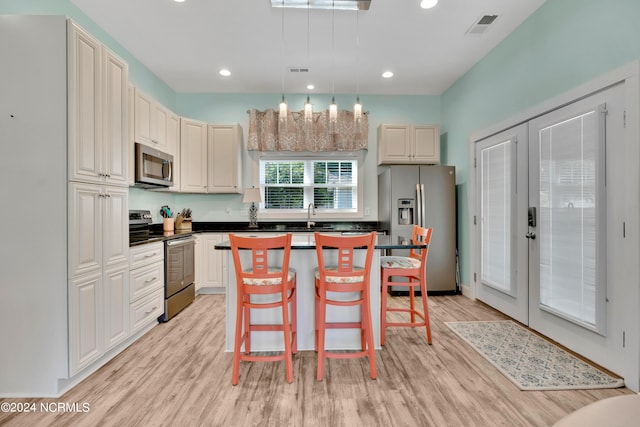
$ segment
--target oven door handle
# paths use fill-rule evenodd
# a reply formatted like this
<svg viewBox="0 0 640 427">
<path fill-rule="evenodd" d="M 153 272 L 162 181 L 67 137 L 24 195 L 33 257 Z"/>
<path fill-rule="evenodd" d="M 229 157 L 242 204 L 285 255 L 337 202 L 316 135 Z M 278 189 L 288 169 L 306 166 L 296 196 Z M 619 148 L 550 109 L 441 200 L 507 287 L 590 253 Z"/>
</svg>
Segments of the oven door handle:
<svg viewBox="0 0 640 427">
<path fill-rule="evenodd" d="M 185 238 L 181 238 L 173 239 L 166 241 L 165 242 L 167 246 L 175 246 L 188 244 L 192 242 L 196 242 L 194 237 L 187 237 Z"/>
</svg>

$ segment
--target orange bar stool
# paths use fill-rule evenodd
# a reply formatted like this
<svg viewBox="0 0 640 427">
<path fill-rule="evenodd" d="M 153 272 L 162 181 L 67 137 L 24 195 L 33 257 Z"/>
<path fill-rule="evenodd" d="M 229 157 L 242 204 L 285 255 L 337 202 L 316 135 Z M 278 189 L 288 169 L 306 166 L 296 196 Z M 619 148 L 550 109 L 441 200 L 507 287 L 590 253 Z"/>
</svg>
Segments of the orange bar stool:
<svg viewBox="0 0 640 427">
<path fill-rule="evenodd" d="M 369 280 L 376 233 L 374 232 L 365 235 L 347 236 L 339 236 L 325 235 L 315 232 L 315 238 L 318 266 L 315 272 L 315 342 L 318 355 L 317 380 L 322 380 L 324 376 L 324 358 L 358 358 L 367 356 L 369 361 L 370 378 L 377 379 L 370 305 L 370 285 Z M 332 328 L 343 328 L 360 329 L 361 341 L 361 351 L 347 352 L 331 352 L 325 350 L 325 331 Z M 326 314 L 328 305 L 344 307 L 360 306 L 360 321 L 350 322 L 327 322 Z M 365 261 L 363 266 L 354 266 L 354 256 L 356 249 L 366 249 Z M 327 258 L 332 259 L 334 254 L 338 255 L 336 263 L 327 264 Z M 356 295 L 353 299 L 344 293 L 351 293 Z"/>
<path fill-rule="evenodd" d="M 288 234 L 274 237 L 245 237 L 229 234 L 230 243 L 236 275 L 237 300 L 234 351 L 233 359 L 232 384 L 237 386 L 239 378 L 240 361 L 265 362 L 285 360 L 286 378 L 289 383 L 293 382 L 292 354 L 297 353 L 296 318 L 296 273 L 289 268 L 292 234 Z M 275 355 L 250 355 L 251 333 L 258 331 L 282 331 L 284 340 L 284 353 Z M 252 324 L 251 319 L 251 310 L 277 308 L 282 308 L 282 324 Z M 277 301 L 271 302 L 255 301 L 267 294 L 278 295 Z M 243 257 L 242 250 L 250 251 L 251 257 Z M 277 265 L 270 265 L 269 261 L 281 260 Z M 242 344 L 244 344 L 244 354 L 240 353 Z M 292 308 L 289 315 L 289 304 Z"/>
<path fill-rule="evenodd" d="M 425 243 L 428 247 L 420 249 L 410 249 L 409 257 L 395 256 L 384 256 L 380 258 L 381 262 L 381 346 L 385 343 L 386 328 L 390 326 L 409 327 L 425 327 L 428 344 L 432 343 L 429 319 L 427 297 L 426 268 L 427 258 L 433 228 L 425 228 L 414 225 L 412 236 L 412 243 Z M 387 296 L 389 287 L 394 285 L 409 286 L 409 308 L 393 308 L 387 307 Z M 402 312 L 409 313 L 409 322 L 387 322 L 387 312 Z M 423 311 L 417 310 L 415 306 L 415 296 L 416 287 L 421 292 Z M 401 277 L 407 279 L 407 282 L 392 281 L 392 277 Z"/>
</svg>

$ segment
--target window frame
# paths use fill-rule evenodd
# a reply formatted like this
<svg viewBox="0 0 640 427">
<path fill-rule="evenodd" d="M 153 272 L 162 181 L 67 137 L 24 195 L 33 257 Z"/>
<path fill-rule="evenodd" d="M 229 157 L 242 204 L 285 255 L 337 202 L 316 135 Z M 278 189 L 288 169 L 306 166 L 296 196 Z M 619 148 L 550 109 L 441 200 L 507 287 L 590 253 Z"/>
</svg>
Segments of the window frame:
<svg viewBox="0 0 640 427">
<path fill-rule="evenodd" d="M 363 218 L 364 170 L 363 172 L 364 159 L 361 151 L 356 152 L 334 152 L 312 153 L 284 153 L 280 152 L 276 153 L 262 152 L 258 155 L 254 165 L 254 186 L 259 188 L 264 199 L 264 185 L 260 181 L 260 170 L 261 162 L 266 161 L 355 161 L 357 168 L 357 172 L 355 176 L 357 179 L 357 199 L 355 211 L 349 212 L 317 207 L 315 211 L 316 215 L 312 216 L 314 221 L 321 220 Z M 307 205 L 302 209 L 264 209 L 264 202 L 261 202 L 259 208 L 259 216 L 263 219 L 307 219 L 308 211 Z"/>
</svg>

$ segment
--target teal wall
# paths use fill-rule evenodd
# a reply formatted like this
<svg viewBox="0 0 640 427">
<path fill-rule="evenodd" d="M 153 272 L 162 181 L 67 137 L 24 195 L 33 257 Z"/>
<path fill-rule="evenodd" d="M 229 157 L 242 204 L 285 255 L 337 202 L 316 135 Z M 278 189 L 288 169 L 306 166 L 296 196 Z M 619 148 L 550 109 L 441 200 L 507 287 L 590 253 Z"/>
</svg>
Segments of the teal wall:
<svg viewBox="0 0 640 427">
<path fill-rule="evenodd" d="M 440 123 L 440 96 L 360 96 L 364 109 L 369 112 L 369 149 L 364 155 L 364 207 L 369 208 L 370 214 L 365 220 L 377 220 L 377 144 L 376 140 L 377 128 L 380 123 L 414 123 L 425 124 Z M 244 130 L 245 139 L 248 131 L 248 109 L 276 109 L 282 94 L 248 94 L 179 93 L 177 97 L 176 112 L 182 116 L 213 123 L 240 123 Z M 189 206 L 201 220 L 212 221 L 243 221 L 247 216 L 238 215 L 241 209 L 247 209 L 241 202 L 241 195 L 167 195 L 178 209 Z M 327 109 L 331 99 L 331 95 L 313 95 L 310 99 L 316 111 Z M 291 110 L 302 110 L 307 95 L 287 95 L 286 99 Z M 339 109 L 352 109 L 356 96 L 341 94 L 335 96 Z M 245 152 L 244 171 L 244 185 L 250 187 L 253 165 Z M 159 203 L 168 199 L 158 195 L 155 203 L 158 207 L 165 203 Z M 226 212 L 227 208 L 232 210 L 230 214 Z M 136 197 L 132 197 L 137 204 Z"/>
<path fill-rule="evenodd" d="M 459 237 L 462 283 L 470 283 L 470 242 L 468 194 L 468 146 L 471 133 L 506 119 L 598 76 L 640 57 L 640 0 L 548 0 L 537 11 L 441 96 L 361 96 L 364 106 L 370 113 L 369 151 L 364 158 L 368 181 L 375 175 L 376 128 L 381 122 L 440 123 L 442 127 L 442 145 L 443 163 L 457 166 Z M 279 94 L 204 94 L 176 93 L 149 70 L 68 0 L 0 0 L 0 14 L 61 14 L 71 17 L 129 63 L 132 83 L 180 115 L 217 123 L 239 122 L 247 130 L 247 108 L 275 108 L 280 98 Z M 225 207 L 240 208 L 239 195 L 176 195 L 131 189 L 130 208 L 157 210 L 163 204 L 171 204 L 177 207 L 189 206 L 202 213 L 202 220 L 229 220 L 222 213 Z M 375 206 L 378 202 L 375 186 L 369 185 L 365 189 L 365 205 Z M 316 110 L 326 108 L 330 96 L 315 95 L 311 98 Z M 339 108 L 351 108 L 354 95 L 336 95 Z M 287 96 L 290 108 L 302 108 L 304 96 Z"/>
<path fill-rule="evenodd" d="M 175 109 L 175 92 L 125 49 L 69 0 L 0 0 L 0 14 L 7 15 L 64 15 L 71 18 L 129 64 L 129 76 L 131 83 L 138 87 L 171 109 Z"/>
<path fill-rule="evenodd" d="M 442 95 L 442 123 L 447 142 L 447 162 L 457 166 L 458 202 L 459 221 L 458 230 L 462 282 L 470 283 L 470 243 L 469 216 L 471 211 L 467 199 L 470 190 L 467 185 L 469 170 L 468 155 L 470 134 L 522 112 L 604 73 L 640 58 L 640 0 L 547 0 L 547 2 L 514 31 L 500 44 Z"/>
</svg>

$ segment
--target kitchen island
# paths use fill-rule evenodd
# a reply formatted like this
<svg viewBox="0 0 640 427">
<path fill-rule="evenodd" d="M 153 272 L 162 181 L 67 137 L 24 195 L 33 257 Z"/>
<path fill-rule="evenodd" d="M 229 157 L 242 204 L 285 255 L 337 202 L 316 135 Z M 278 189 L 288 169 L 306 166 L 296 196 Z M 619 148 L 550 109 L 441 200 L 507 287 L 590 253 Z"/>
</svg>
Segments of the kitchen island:
<svg viewBox="0 0 640 427">
<path fill-rule="evenodd" d="M 290 261 L 290 269 L 295 269 L 297 276 L 297 342 L 299 350 L 315 350 L 314 337 L 314 271 L 317 266 L 314 235 L 310 233 L 293 233 Z M 403 237 L 391 236 L 378 234 L 372 264 L 372 271 L 370 275 L 371 309 L 375 347 L 380 349 L 380 276 L 379 271 L 380 257 L 386 249 L 404 249 L 425 247 L 421 244 L 413 245 Z M 226 296 L 226 333 L 225 350 L 229 352 L 233 351 L 236 309 L 236 297 L 237 293 L 234 266 L 229 241 L 215 245 L 215 249 L 228 251 L 228 260 Z M 328 329 L 326 333 L 326 349 L 331 350 L 355 350 L 360 348 L 360 331 L 356 329 Z M 261 332 L 252 335 L 252 351 L 281 351 L 284 347 L 281 332 Z M 358 321 L 360 315 L 358 307 L 334 307 L 328 306 L 327 311 L 327 321 Z M 252 320 L 261 323 L 281 323 L 281 312 L 279 308 L 252 311 Z M 363 264 L 365 250 L 356 252 L 356 264 Z"/>
</svg>

